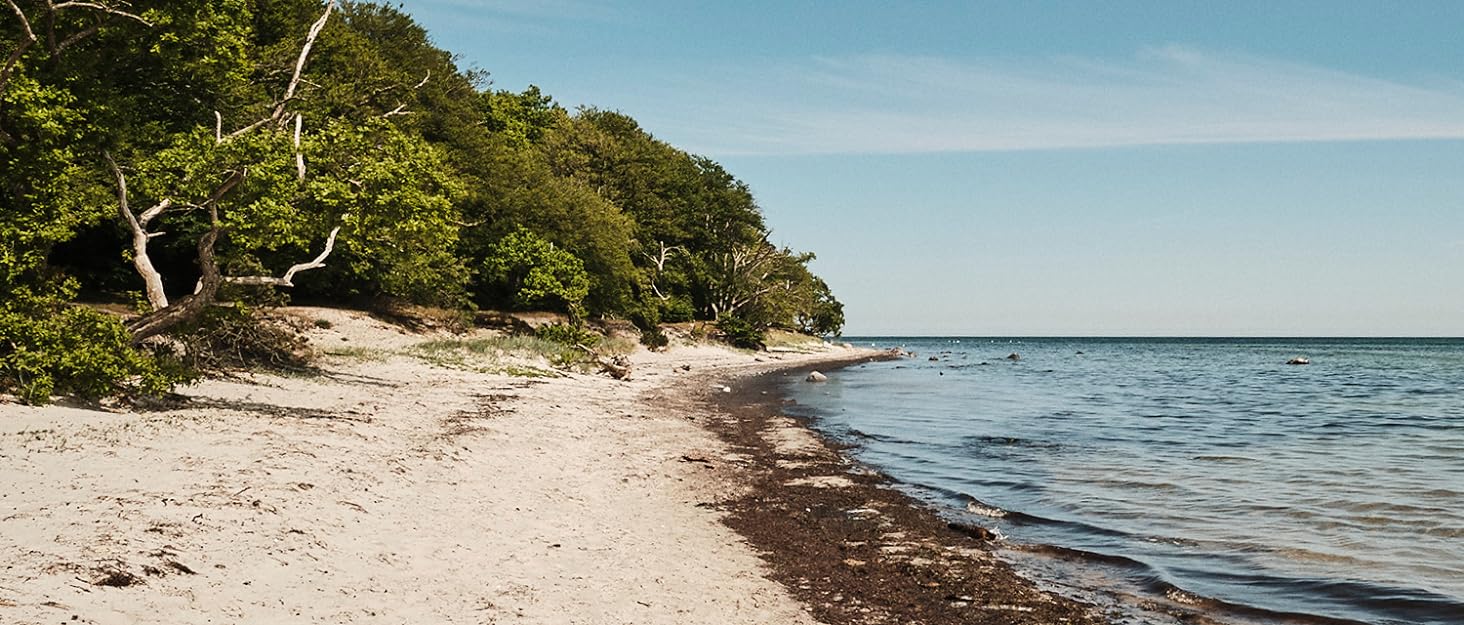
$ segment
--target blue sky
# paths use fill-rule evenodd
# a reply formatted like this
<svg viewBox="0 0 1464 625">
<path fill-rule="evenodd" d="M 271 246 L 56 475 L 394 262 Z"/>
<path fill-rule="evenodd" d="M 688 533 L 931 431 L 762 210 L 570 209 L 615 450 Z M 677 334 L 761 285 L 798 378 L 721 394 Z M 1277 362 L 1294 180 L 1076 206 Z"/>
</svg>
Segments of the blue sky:
<svg viewBox="0 0 1464 625">
<path fill-rule="evenodd" d="M 496 88 L 520 90 L 534 83 L 566 106 L 590 105 L 629 113 L 660 139 L 720 161 L 753 188 L 779 243 L 818 253 L 816 267 L 846 304 L 848 334 L 1105 335 L 1464 335 L 1464 46 L 1458 42 L 1464 2 L 677 2 L 582 2 L 575 0 L 410 0 L 403 5 L 464 65 L 489 71 Z"/>
</svg>

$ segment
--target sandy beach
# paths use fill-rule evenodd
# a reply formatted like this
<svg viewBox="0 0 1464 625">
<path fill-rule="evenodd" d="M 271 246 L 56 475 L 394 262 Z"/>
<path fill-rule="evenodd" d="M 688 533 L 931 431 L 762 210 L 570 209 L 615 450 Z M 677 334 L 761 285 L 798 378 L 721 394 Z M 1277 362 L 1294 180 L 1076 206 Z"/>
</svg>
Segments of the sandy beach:
<svg viewBox="0 0 1464 625">
<path fill-rule="evenodd" d="M 871 357 L 874 353 L 831 346 L 812 353 L 752 353 L 711 346 L 676 346 L 663 354 L 637 350 L 630 381 L 588 374 L 528 379 L 412 357 L 410 347 L 436 336 L 411 333 L 356 312 L 296 308 L 293 313 L 318 323 L 307 336 L 324 357 L 316 374 L 208 380 L 181 390 L 188 400 L 173 409 L 126 411 L 77 406 L 0 406 L 0 623 L 747 623 L 906 622 L 913 613 L 857 586 L 889 585 L 860 571 L 887 575 L 929 562 L 887 550 L 836 558 L 825 553 L 831 536 L 803 536 L 822 566 L 849 570 L 848 576 L 798 581 L 787 563 L 802 556 L 757 530 L 809 517 L 782 505 L 757 507 L 770 491 L 832 493 L 858 485 L 888 491 L 790 419 L 750 420 L 731 405 L 732 397 L 771 397 L 753 374 L 797 366 L 831 365 Z M 1023 586 L 1019 594 L 1056 612 L 1015 605 L 1002 593 L 978 596 L 934 583 L 938 613 L 977 615 L 972 622 L 1039 622 L 1038 616 L 1082 611 Z M 963 573 L 968 586 L 992 586 L 976 576 L 1000 568 L 973 543 L 970 549 L 944 549 L 945 558 L 975 563 Z M 831 583 L 846 584 L 855 600 L 812 595 Z M 1023 582 L 999 577 L 1002 588 Z"/>
</svg>

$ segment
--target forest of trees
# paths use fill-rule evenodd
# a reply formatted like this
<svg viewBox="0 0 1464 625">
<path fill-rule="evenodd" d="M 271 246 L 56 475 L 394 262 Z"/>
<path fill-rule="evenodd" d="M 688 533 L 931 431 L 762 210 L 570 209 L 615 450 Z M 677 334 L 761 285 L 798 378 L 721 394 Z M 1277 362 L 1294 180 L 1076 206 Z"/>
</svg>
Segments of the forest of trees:
<svg viewBox="0 0 1464 625">
<path fill-rule="evenodd" d="M 775 246 L 751 190 L 716 163 L 659 141 L 626 114 L 589 108 L 569 111 L 532 86 L 522 93 L 493 90 L 484 72 L 462 68 L 398 8 L 373 3 L 312 0 L 6 0 L 0 11 L 0 375 L 0 386 L 35 400 L 54 392 L 88 396 L 163 390 L 183 376 L 157 353 L 160 339 L 196 326 L 218 302 L 300 300 L 346 304 L 386 299 L 454 309 L 539 309 L 566 312 L 572 320 L 627 319 L 651 334 L 661 322 L 705 320 L 736 328 L 786 328 L 819 335 L 839 332 L 843 307 L 807 265 L 814 256 Z M 133 303 L 137 313 L 123 319 L 79 303 Z"/>
</svg>

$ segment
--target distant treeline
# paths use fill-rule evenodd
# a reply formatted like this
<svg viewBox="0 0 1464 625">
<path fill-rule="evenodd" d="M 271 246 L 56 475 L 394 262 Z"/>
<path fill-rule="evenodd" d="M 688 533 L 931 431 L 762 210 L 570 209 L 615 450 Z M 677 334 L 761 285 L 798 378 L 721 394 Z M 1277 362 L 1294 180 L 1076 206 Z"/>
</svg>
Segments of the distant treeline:
<svg viewBox="0 0 1464 625">
<path fill-rule="evenodd" d="M 288 296 L 342 302 L 385 298 L 436 306 L 559 310 L 576 320 L 620 317 L 652 332 L 660 321 L 715 320 L 741 328 L 781 327 L 817 334 L 837 333 L 843 322 L 842 306 L 807 266 L 813 255 L 775 247 L 751 190 L 716 163 L 661 142 L 623 113 L 593 109 L 567 110 L 533 87 L 522 93 L 490 89 L 486 73 L 457 67 L 452 54 L 434 46 L 425 30 L 397 8 L 372 3 L 308 0 L 94 0 L 85 3 L 8 0 L 0 22 L 0 386 L 22 389 L 45 383 L 89 395 L 118 384 L 157 385 L 167 378 L 145 350 L 130 347 L 192 327 L 217 302 Z M 69 304 L 79 298 L 133 301 L 139 314 L 125 322 Z M 111 386 L 88 388 L 93 377 Z"/>
</svg>

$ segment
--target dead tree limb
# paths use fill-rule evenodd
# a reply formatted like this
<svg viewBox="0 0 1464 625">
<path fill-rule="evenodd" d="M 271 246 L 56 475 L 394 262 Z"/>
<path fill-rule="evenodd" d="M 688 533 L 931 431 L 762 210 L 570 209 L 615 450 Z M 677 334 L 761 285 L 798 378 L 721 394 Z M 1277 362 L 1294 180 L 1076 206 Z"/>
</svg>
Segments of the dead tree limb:
<svg viewBox="0 0 1464 625">
<path fill-rule="evenodd" d="M 626 380 L 630 378 L 632 371 L 632 366 L 628 358 L 621 356 L 614 356 L 608 359 L 603 357 L 592 349 L 580 343 L 576 343 L 575 347 L 583 351 L 589 359 L 601 368 L 601 372 L 605 373 L 617 380 Z"/>
<path fill-rule="evenodd" d="M 218 209 L 218 202 L 247 176 L 249 170 L 245 168 L 233 172 L 212 192 L 202 205 L 209 213 L 210 227 L 200 238 L 197 245 L 198 263 L 201 276 L 195 292 L 130 322 L 126 326 L 132 337 L 133 344 L 137 344 L 181 324 L 196 318 L 211 304 L 215 301 L 219 287 L 223 281 L 218 265 L 215 247 L 223 228 Z"/>
<path fill-rule="evenodd" d="M 194 203 L 167 198 L 140 214 L 134 214 L 128 205 L 125 175 L 109 153 L 106 159 L 116 179 L 119 211 L 133 236 L 134 264 L 147 286 L 149 301 L 154 310 L 128 323 L 127 328 L 136 344 L 196 318 L 216 300 L 219 288 L 223 283 L 292 286 L 293 277 L 299 272 L 321 267 L 333 249 L 340 226 L 331 230 L 323 252 L 310 262 L 293 265 L 282 277 L 262 276 L 225 277 L 220 272 L 215 247 L 224 230 L 220 215 L 220 201 L 248 176 L 248 166 L 233 170 L 202 202 Z M 158 234 L 148 232 L 147 223 L 175 206 L 207 210 L 210 225 L 197 242 L 197 261 L 201 276 L 192 294 L 169 303 L 164 291 L 161 277 L 147 257 L 147 241 Z M 223 131 L 222 113 L 215 111 L 215 141 L 222 143 L 273 122 L 278 129 L 285 130 L 289 120 L 288 105 L 296 96 L 311 49 L 335 7 L 338 0 L 328 0 L 322 14 L 311 26 L 294 65 L 294 72 L 284 94 L 276 103 L 272 115 L 226 135 Z M 295 112 L 293 142 L 298 180 L 303 181 L 307 173 L 301 145 L 303 116 Z M 57 7 L 67 6 L 110 7 L 90 2 L 71 2 L 53 6 L 51 16 Z M 6 0 L 13 8 L 15 0 Z"/>
<path fill-rule="evenodd" d="M 131 19 L 149 27 L 154 25 L 138 15 L 109 6 L 105 4 L 90 2 L 74 1 L 69 1 L 50 5 L 51 12 L 72 8 L 85 8 L 110 15 Z"/>
<path fill-rule="evenodd" d="M 337 225 L 329 234 L 323 251 L 314 259 L 308 262 L 294 265 L 287 270 L 281 277 L 261 276 L 230 276 L 223 279 L 224 283 L 243 285 L 293 287 L 292 279 L 298 272 L 325 267 L 325 259 L 332 253 L 336 238 L 341 228 Z"/>
<path fill-rule="evenodd" d="M 302 78 L 303 71 L 314 43 L 326 24 L 328 19 L 336 4 L 336 0 L 329 0 L 323 13 L 312 25 L 307 34 L 306 40 L 302 47 L 295 64 L 293 75 L 283 96 L 277 104 L 275 111 L 271 118 L 278 123 L 284 119 L 287 105 L 294 97 Z"/>
<path fill-rule="evenodd" d="M 30 21 L 14 0 L 5 0 L 20 21 L 24 35 L 24 39 L 18 42 L 15 49 L 7 56 L 3 66 L 0 66 L 0 93 L 3 93 L 9 80 L 12 70 L 27 50 L 39 41 L 33 30 Z"/>
<path fill-rule="evenodd" d="M 658 241 L 659 253 L 655 255 L 645 252 L 642 253 L 653 265 L 656 269 L 656 274 L 650 281 L 650 285 L 654 294 L 661 300 L 665 301 L 669 300 L 669 296 L 662 293 L 657 286 L 656 281 L 665 270 L 665 265 L 668 261 L 672 252 L 677 251 L 686 252 L 685 248 L 679 245 L 667 246 L 664 241 Z"/>
<path fill-rule="evenodd" d="M 153 310 L 165 308 L 169 305 L 161 276 L 151 261 L 147 248 L 149 240 L 155 236 L 146 230 L 147 223 L 168 209 L 172 204 L 171 200 L 165 199 L 139 215 L 134 215 L 129 206 L 126 177 L 109 152 L 104 152 L 105 159 L 114 177 L 119 213 L 130 230 L 133 261 L 133 265 L 144 282 L 146 295 Z"/>
<path fill-rule="evenodd" d="M 295 157 L 297 173 L 297 180 L 303 182 L 306 176 L 306 167 L 302 149 L 301 148 L 301 138 L 303 119 L 302 115 L 298 113 L 295 116 L 295 125 L 293 137 L 293 145 L 295 152 Z"/>
</svg>

